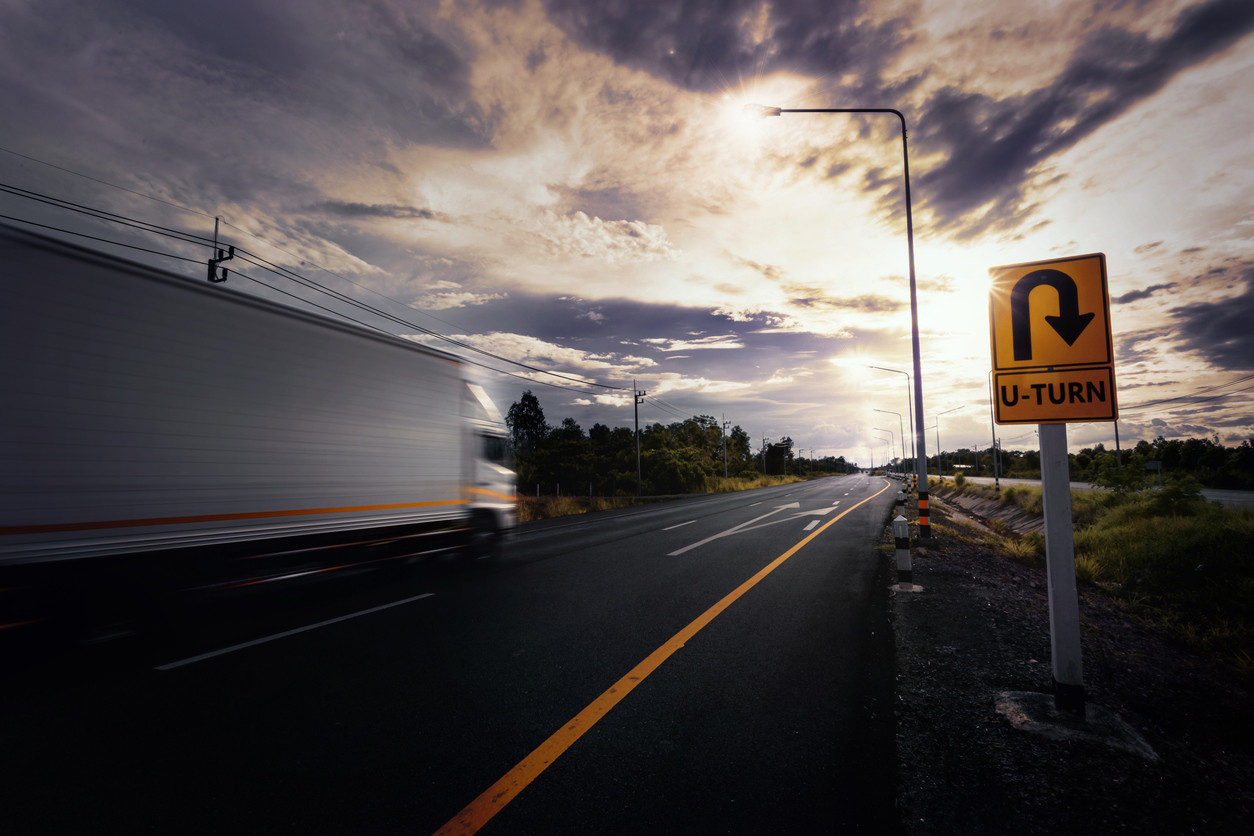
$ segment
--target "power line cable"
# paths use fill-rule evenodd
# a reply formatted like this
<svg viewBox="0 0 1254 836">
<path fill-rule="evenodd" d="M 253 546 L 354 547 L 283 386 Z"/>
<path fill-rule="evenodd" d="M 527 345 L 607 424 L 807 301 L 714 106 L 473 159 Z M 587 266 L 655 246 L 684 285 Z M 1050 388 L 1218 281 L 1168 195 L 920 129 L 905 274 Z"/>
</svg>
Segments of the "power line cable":
<svg viewBox="0 0 1254 836">
<path fill-rule="evenodd" d="M 490 352 L 400 317 L 334 290 L 251 252 L 237 248 L 236 255 L 256 266 L 349 305 L 465 350 L 539 374 L 548 375 L 586 387 L 594 387 L 617 391 L 632 391 L 626 388 L 608 385 L 541 368 Z M 5 184 L 0 184 L 0 191 L 106 221 L 198 245 L 212 246 L 210 239 L 173 229 Z M 7 215 L 0 215 L 4 218 L 37 227 L 192 263 L 202 263 L 197 260 Z M 384 333 L 388 332 L 300 296 L 289 293 L 253 277 L 245 276 L 250 280 L 331 314 Z M 542 381 L 537 381 L 480 363 L 474 365 L 524 380 L 576 392 L 583 390 Z M 401 303 L 349 279 L 325 270 L 347 282 L 397 304 Z M 264 239 L 245 233 L 265 243 Z"/>
<path fill-rule="evenodd" d="M 493 359 L 515 365 L 540 374 L 545 374 L 585 386 L 593 386 L 622 391 L 628 390 L 584 380 L 569 375 L 540 368 L 487 351 L 465 342 L 429 329 L 319 284 L 289 269 L 273 263 L 251 252 L 236 248 L 236 255 L 251 263 L 317 291 L 327 294 L 344 303 L 361 309 L 408 328 L 415 329 L 426 335 L 446 342 L 459 348 Z"/>
<path fill-rule="evenodd" d="M 1198 398 L 1197 396 L 1220 389 L 1254 379 L 1254 374 L 1250 374 L 1228 382 L 1204 388 L 1192 393 L 1174 397 L 1154 400 L 1122 409 L 1121 413 L 1141 411 L 1177 401 L 1185 401 L 1184 405 L 1189 405 L 1208 402 L 1249 390 L 1254 387 L 1248 387 L 1206 398 Z"/>
<path fill-rule="evenodd" d="M 123 215 L 91 207 L 7 184 L 0 183 L 0 192 L 4 192 L 60 208 L 68 209 L 96 218 L 147 231 L 165 235 L 185 242 L 210 246 L 212 242 L 209 238 L 162 226 Z"/>
<path fill-rule="evenodd" d="M 185 207 L 167 200 L 160 198 L 131 189 L 60 166 L 0 146 L 0 151 L 92 181 L 97 183 L 176 208 L 182 211 L 206 217 L 213 217 L 212 215 Z"/>
<path fill-rule="evenodd" d="M 203 264 L 204 262 L 166 252 L 154 250 L 113 240 L 36 222 L 13 216 L 0 214 L 0 218 L 14 221 L 43 229 L 59 232 L 112 245 L 136 250 L 164 257 L 196 264 Z"/>
</svg>

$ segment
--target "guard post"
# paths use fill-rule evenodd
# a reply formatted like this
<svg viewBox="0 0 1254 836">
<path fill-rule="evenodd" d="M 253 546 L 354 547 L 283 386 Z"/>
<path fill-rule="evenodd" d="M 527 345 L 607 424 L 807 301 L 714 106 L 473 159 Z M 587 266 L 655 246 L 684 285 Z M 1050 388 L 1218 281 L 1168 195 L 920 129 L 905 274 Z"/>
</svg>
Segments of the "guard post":
<svg viewBox="0 0 1254 836">
<path fill-rule="evenodd" d="M 910 551 L 910 540 L 909 523 L 904 515 L 898 514 L 894 519 L 892 525 L 895 542 L 897 575 L 897 585 L 893 588 L 901 591 L 914 591 Z"/>
</svg>

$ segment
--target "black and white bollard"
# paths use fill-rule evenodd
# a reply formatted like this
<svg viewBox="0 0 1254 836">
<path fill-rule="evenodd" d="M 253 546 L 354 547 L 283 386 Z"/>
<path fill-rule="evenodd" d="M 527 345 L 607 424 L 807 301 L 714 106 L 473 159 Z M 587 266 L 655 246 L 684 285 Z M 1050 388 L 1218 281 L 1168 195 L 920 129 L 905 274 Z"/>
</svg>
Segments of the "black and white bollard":
<svg viewBox="0 0 1254 836">
<path fill-rule="evenodd" d="M 898 514 L 894 519 L 892 524 L 896 550 L 897 577 L 898 583 L 892 587 L 895 591 L 914 592 L 920 591 L 921 588 L 913 584 L 910 551 L 909 524 L 904 515 Z"/>
<path fill-rule="evenodd" d="M 896 497 L 894 511 L 894 518 L 904 515 L 904 509 L 906 497 L 904 491 L 899 491 Z"/>
</svg>

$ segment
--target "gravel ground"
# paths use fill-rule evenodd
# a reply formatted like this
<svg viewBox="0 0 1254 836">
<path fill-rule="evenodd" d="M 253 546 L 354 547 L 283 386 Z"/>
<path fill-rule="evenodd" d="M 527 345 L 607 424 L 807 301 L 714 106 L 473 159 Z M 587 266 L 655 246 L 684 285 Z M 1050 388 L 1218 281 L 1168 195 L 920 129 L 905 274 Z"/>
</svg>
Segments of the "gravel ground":
<svg viewBox="0 0 1254 836">
<path fill-rule="evenodd" d="M 933 545 L 913 550 L 913 579 L 924 591 L 894 593 L 891 606 L 896 638 L 898 689 L 898 807 L 906 834 L 1230 834 L 1254 832 L 1254 686 L 1220 663 L 1194 654 L 1135 621 L 1092 587 L 1080 586 L 1084 680 L 1090 717 L 1075 728 L 1046 726 L 1061 735 L 1047 736 L 1025 730 L 996 705 L 1002 692 L 1049 692 L 1051 677 L 1046 574 L 999 555 L 981 544 L 979 529 L 967 528 L 961 510 L 933 501 Z M 1153 752 L 1139 754 L 1122 747 L 1100 721 L 1109 717 L 1131 729 Z M 892 533 L 886 528 L 883 548 L 888 560 L 894 560 Z"/>
</svg>

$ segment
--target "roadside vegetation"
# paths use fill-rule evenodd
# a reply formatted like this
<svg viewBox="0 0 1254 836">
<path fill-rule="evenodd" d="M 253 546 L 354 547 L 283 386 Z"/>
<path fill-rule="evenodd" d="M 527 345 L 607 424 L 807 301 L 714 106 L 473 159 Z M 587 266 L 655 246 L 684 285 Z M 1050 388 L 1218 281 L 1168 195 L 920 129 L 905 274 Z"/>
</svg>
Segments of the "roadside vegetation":
<svg viewBox="0 0 1254 836">
<path fill-rule="evenodd" d="M 1142 440 L 1122 450 L 1107 449 L 1102 443 L 1069 454 L 1069 469 L 1072 480 L 1135 489 L 1152 485 L 1164 485 L 1169 480 L 1187 477 L 1197 480 L 1203 487 L 1239 490 L 1254 490 L 1254 439 L 1246 439 L 1234 447 L 1223 446 L 1217 438 L 1167 439 L 1160 436 L 1151 441 Z M 991 447 L 981 449 L 963 448 L 928 457 L 928 472 L 941 472 L 950 477 L 963 472 L 973 475 L 990 476 L 994 475 L 994 455 Z M 1006 450 L 998 448 L 996 462 L 1001 477 L 1040 479 L 1040 456 L 1038 450 Z M 913 461 L 906 459 L 906 471 L 913 470 Z"/>
<path fill-rule="evenodd" d="M 555 426 L 549 424 L 538 398 L 528 390 L 509 408 L 506 418 L 520 495 L 547 502 L 547 498 L 585 498 L 591 508 L 600 500 L 612 508 L 618 500 L 742 490 L 815 475 L 844 473 L 857 467 L 842 457 L 807 458 L 797 455 L 791 437 L 756 442 L 739 425 L 729 429 L 712 416 L 699 416 L 665 425 L 658 423 L 641 426 L 638 439 L 635 429 L 594 424 L 587 432 L 570 417 Z"/>
<path fill-rule="evenodd" d="M 1177 636 L 1193 648 L 1229 660 L 1246 676 L 1254 676 L 1254 553 L 1248 545 L 1254 541 L 1254 509 L 1227 509 L 1203 499 L 1198 481 L 1187 477 L 1169 481 L 1161 488 L 1151 489 L 1114 486 L 1107 490 L 1072 492 L 1076 573 L 1078 581 L 1099 588 L 1134 617 Z M 1035 514 L 1042 514 L 1040 489 L 1015 486 L 997 490 L 958 479 L 934 487 L 940 496 L 955 492 L 997 499 Z M 1039 568 L 1045 567 L 1045 543 L 1042 533 L 1019 536 L 1002 530 L 992 543 L 1001 553 Z"/>
<path fill-rule="evenodd" d="M 648 504 L 665 499 L 666 497 L 567 497 L 548 496 L 530 497 L 520 496 L 518 502 L 519 521 L 524 522 Z M 717 477 L 709 482 L 709 493 L 727 493 L 805 481 L 797 476 L 759 476 L 753 477 L 729 478 Z"/>
</svg>

